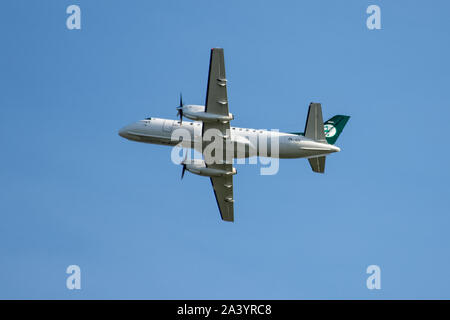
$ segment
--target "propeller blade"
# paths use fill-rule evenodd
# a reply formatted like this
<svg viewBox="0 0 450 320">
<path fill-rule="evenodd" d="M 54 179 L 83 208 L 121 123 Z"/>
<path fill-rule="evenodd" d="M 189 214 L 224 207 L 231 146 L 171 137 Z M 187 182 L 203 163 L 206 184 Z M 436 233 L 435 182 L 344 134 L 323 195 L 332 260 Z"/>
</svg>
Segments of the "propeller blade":
<svg viewBox="0 0 450 320">
<path fill-rule="evenodd" d="M 186 162 L 188 154 L 188 150 L 187 152 L 186 150 L 184 159 L 181 163 L 183 167 L 182 170 L 181 180 L 182 179 L 183 179 L 186 169 Z"/>
<path fill-rule="evenodd" d="M 186 170 L 186 166 L 184 163 L 183 165 L 181 177 L 182 180 L 183 178 Z"/>
<path fill-rule="evenodd" d="M 181 117 L 180 118 L 180 125 L 182 124 L 183 112 L 183 106 L 182 93 L 180 93 L 180 100 L 178 108 L 177 106 L 178 113 L 177 111 L 177 116 Z"/>
</svg>

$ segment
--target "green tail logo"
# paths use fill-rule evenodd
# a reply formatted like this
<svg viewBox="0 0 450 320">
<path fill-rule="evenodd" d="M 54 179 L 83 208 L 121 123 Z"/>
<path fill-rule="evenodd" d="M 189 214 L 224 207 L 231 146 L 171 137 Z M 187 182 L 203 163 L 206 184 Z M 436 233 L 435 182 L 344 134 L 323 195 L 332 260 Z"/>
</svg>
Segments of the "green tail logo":
<svg viewBox="0 0 450 320">
<path fill-rule="evenodd" d="M 328 143 L 334 145 L 350 117 L 351 116 L 340 115 L 336 115 L 324 123 L 324 127 L 325 137 Z"/>
<path fill-rule="evenodd" d="M 346 124 L 350 118 L 350 116 L 342 115 L 336 115 L 324 123 L 324 129 L 325 137 L 327 141 L 328 144 L 330 144 L 334 145 Z M 304 135 L 304 133 L 300 132 L 290 132 L 293 134 L 300 135 Z"/>
</svg>

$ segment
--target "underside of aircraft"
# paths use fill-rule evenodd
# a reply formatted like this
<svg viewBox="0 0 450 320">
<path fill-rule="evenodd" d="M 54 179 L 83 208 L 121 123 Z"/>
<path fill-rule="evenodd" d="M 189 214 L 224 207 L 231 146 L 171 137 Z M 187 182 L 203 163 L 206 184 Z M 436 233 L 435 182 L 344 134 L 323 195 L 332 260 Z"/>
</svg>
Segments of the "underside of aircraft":
<svg viewBox="0 0 450 320">
<path fill-rule="evenodd" d="M 266 130 L 230 127 L 230 121 L 235 118 L 229 111 L 227 92 L 227 79 L 225 73 L 224 52 L 222 48 L 215 48 L 211 50 L 206 99 L 205 105 L 184 105 L 180 95 L 180 104 L 177 108 L 179 121 L 166 119 L 148 118 L 124 127 L 119 131 L 119 135 L 130 140 L 149 143 L 171 145 L 176 145 L 179 141 L 173 139 L 173 133 L 179 129 L 185 129 L 189 134 L 193 146 L 198 136 L 204 160 L 182 160 L 182 178 L 186 170 L 197 175 L 209 177 L 212 185 L 222 220 L 234 222 L 233 176 L 237 173 L 230 158 L 238 158 L 237 154 L 234 150 L 231 154 L 226 150 L 230 144 L 234 148 L 241 146 L 251 151 L 244 151 L 244 157 L 251 156 L 253 151 L 255 156 L 261 156 L 260 138 L 275 137 L 278 141 L 279 149 L 276 154 L 272 152 L 264 155 L 279 158 L 307 158 L 311 167 L 314 172 L 324 173 L 326 156 L 331 153 L 341 151 L 334 144 L 350 117 L 343 115 L 336 115 L 324 123 L 322 113 L 321 103 L 310 103 L 304 132 L 280 133 L 274 134 Z M 206 152 L 211 141 L 220 141 L 221 146 L 212 152 Z M 258 143 L 252 143 L 250 137 L 257 138 Z M 202 131 L 198 134 L 194 133 L 197 128 Z M 183 121 L 183 117 L 195 122 Z M 221 156 L 217 157 L 217 150 L 221 151 Z"/>
</svg>

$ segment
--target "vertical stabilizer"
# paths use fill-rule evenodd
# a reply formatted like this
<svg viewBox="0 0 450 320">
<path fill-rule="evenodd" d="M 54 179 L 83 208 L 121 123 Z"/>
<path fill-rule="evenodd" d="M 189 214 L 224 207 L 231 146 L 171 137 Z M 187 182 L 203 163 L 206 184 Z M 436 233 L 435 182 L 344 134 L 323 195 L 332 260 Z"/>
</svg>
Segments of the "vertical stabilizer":
<svg viewBox="0 0 450 320">
<path fill-rule="evenodd" d="M 324 126 L 326 139 L 329 144 L 333 144 L 334 145 L 339 136 L 343 130 L 350 117 L 350 116 L 341 115 L 337 115 L 325 122 Z"/>
</svg>

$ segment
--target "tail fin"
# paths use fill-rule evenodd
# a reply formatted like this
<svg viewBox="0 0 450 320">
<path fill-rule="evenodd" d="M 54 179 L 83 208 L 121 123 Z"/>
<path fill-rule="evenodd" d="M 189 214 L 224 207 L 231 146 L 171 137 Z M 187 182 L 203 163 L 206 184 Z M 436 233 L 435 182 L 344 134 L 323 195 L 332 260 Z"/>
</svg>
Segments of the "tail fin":
<svg viewBox="0 0 450 320">
<path fill-rule="evenodd" d="M 302 135 L 312 140 L 329 144 L 334 145 L 350 117 L 345 115 L 336 115 L 324 123 L 323 123 L 321 104 L 319 103 L 311 103 L 309 107 L 306 125 L 304 133 L 296 132 L 292 132 L 292 134 Z M 311 167 L 314 172 L 323 173 L 325 169 L 326 156 L 318 156 L 320 157 L 308 158 Z"/>
<path fill-rule="evenodd" d="M 311 103 L 309 107 L 304 136 L 315 141 L 331 144 L 333 145 L 336 141 L 350 117 L 342 115 L 337 115 L 328 120 L 327 122 L 323 123 L 321 103 Z M 308 158 L 309 163 L 313 171 L 319 173 L 324 173 L 325 168 L 326 156 L 318 156 L 320 157 Z"/>
<path fill-rule="evenodd" d="M 350 117 L 345 115 L 336 115 L 325 122 L 323 127 L 324 131 L 325 140 L 322 141 L 334 145 Z M 312 125 L 313 125 L 317 128 L 316 124 L 318 119 L 322 119 L 322 114 L 320 109 L 320 116 L 316 111 L 312 112 L 317 114 L 310 119 L 311 111 L 311 107 L 309 108 L 305 132 L 290 132 L 293 134 L 302 135 L 309 138 L 319 141 L 318 136 L 316 135 L 316 129 L 312 130 Z M 309 125 L 308 136 L 306 133 Z M 311 122 L 311 126 L 309 126 L 310 121 Z M 318 134 L 320 137 L 320 133 L 317 133 Z M 320 108 L 320 104 L 318 104 Z"/>
<path fill-rule="evenodd" d="M 330 144 L 334 145 L 350 117 L 351 116 L 339 115 L 335 115 L 335 116 L 325 122 L 324 127 L 326 141 Z"/>
</svg>

